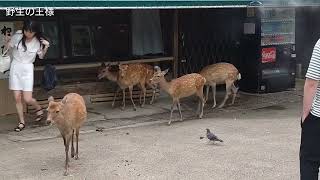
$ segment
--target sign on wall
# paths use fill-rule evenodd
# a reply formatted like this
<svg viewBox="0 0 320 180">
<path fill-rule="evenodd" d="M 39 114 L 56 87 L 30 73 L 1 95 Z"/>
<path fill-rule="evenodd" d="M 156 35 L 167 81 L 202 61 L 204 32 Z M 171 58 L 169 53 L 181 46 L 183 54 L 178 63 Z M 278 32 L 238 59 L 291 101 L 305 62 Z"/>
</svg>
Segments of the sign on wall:
<svg viewBox="0 0 320 180">
<path fill-rule="evenodd" d="M 5 37 L 6 33 L 8 36 L 12 36 L 14 32 L 14 22 L 0 22 L 0 31 L 1 29 L 0 38 L 0 43 L 1 53 L 3 53 L 4 49 Z"/>
</svg>

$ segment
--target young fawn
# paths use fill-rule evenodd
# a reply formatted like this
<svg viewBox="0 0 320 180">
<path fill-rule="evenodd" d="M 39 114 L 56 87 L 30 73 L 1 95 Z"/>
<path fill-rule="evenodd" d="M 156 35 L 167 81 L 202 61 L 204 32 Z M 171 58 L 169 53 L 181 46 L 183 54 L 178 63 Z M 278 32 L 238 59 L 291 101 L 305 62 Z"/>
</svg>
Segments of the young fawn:
<svg viewBox="0 0 320 180">
<path fill-rule="evenodd" d="M 54 102 L 54 97 L 49 97 L 48 102 L 49 100 L 49 105 L 47 109 L 48 113 L 47 118 L 47 123 L 56 124 L 62 136 L 64 142 L 66 159 L 65 160 L 65 170 L 64 175 L 68 175 L 69 157 L 68 155 L 70 142 L 71 139 L 71 158 L 75 157 L 76 161 L 79 157 L 78 148 L 79 134 L 79 130 L 83 123 L 87 117 L 87 113 L 85 103 L 83 99 L 79 94 L 73 93 L 69 93 L 59 102 Z M 74 133 L 76 136 L 76 152 L 75 152 L 73 143 L 74 139 Z"/>
<path fill-rule="evenodd" d="M 165 74 L 167 74 L 168 70 L 163 71 L 162 72 L 160 68 L 156 66 L 155 68 L 155 72 L 151 80 L 152 84 L 159 84 L 161 89 L 162 89 L 169 94 L 172 98 L 173 102 L 171 107 L 171 111 L 170 118 L 168 124 L 169 126 L 171 123 L 172 115 L 174 106 L 177 105 L 177 107 L 179 111 L 180 117 L 180 121 L 183 121 L 182 116 L 180 104 L 180 99 L 186 97 L 188 97 L 195 94 L 195 95 L 199 97 L 199 103 L 197 112 L 199 113 L 199 118 L 202 118 L 203 114 L 203 109 L 205 101 L 204 102 L 203 92 L 203 88 L 205 84 L 206 80 L 206 79 L 199 74 L 195 73 L 185 75 L 173 80 L 169 82 L 164 78 Z"/>
<path fill-rule="evenodd" d="M 149 65 L 145 64 L 132 64 L 118 65 L 118 71 L 112 71 L 111 69 L 111 65 L 109 64 L 102 63 L 101 67 L 99 69 L 98 73 L 98 77 L 99 79 L 106 78 L 112 81 L 118 83 L 119 87 L 116 91 L 113 98 L 112 107 L 114 107 L 116 97 L 121 88 L 123 93 L 122 109 L 126 108 L 125 107 L 125 89 L 128 88 L 130 93 L 131 100 L 133 103 L 132 96 L 132 92 L 133 86 L 139 84 L 142 91 L 141 90 L 140 97 L 140 101 L 141 107 L 143 107 L 145 103 L 145 92 L 146 94 L 145 84 L 146 84 L 153 89 L 152 100 L 151 98 L 150 104 L 154 104 L 153 103 L 155 99 L 156 90 L 157 86 L 151 84 L 150 80 L 153 74 L 153 67 Z M 141 102 L 142 94 L 144 95 L 144 99 L 143 103 Z M 136 109 L 135 105 L 133 102 L 134 108 L 135 109 Z"/>
<path fill-rule="evenodd" d="M 235 66 L 229 63 L 217 63 L 215 64 L 209 65 L 203 68 L 199 73 L 200 74 L 206 79 L 206 96 L 205 100 L 207 101 L 208 99 L 208 95 L 210 86 L 212 87 L 213 99 L 214 100 L 212 108 L 216 108 L 216 85 L 223 84 L 225 84 L 226 88 L 226 93 L 224 99 L 220 105 L 219 104 L 218 108 L 222 108 L 225 104 L 228 98 L 231 93 L 233 94 L 231 105 L 234 104 L 234 103 L 238 89 L 234 84 L 234 82 L 241 79 L 241 75 Z"/>
</svg>

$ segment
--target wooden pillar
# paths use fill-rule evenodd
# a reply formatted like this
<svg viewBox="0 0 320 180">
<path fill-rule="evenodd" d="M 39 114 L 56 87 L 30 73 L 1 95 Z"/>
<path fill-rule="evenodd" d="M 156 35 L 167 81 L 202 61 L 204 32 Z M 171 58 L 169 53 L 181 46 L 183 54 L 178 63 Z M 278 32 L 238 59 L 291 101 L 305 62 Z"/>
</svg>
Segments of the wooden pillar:
<svg viewBox="0 0 320 180">
<path fill-rule="evenodd" d="M 179 10 L 175 9 L 173 15 L 173 52 L 173 76 L 175 79 L 178 75 L 178 70 L 179 46 L 179 31 L 178 26 L 179 28 L 178 15 L 178 11 Z"/>
</svg>

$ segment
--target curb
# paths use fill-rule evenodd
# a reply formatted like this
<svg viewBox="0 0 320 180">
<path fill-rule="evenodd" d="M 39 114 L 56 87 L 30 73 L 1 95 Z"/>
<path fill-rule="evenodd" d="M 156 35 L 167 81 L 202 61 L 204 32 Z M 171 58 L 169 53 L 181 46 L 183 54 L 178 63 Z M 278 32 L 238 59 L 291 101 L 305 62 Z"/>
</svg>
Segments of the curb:
<svg viewBox="0 0 320 180">
<path fill-rule="evenodd" d="M 124 129 L 129 128 L 134 128 L 139 127 L 148 126 L 165 123 L 169 120 L 159 120 L 157 121 L 148 122 L 136 123 L 134 124 L 121 126 L 104 129 L 103 128 L 103 132 L 108 131 Z M 55 136 L 40 137 L 38 138 L 25 138 L 27 137 L 19 138 L 11 138 L 16 136 L 10 136 L 10 134 L 8 139 L 14 142 L 31 142 L 48 140 L 58 138 L 59 138 L 62 136 L 59 134 Z M 97 132 L 96 129 L 89 129 L 91 130 L 81 131 L 80 129 L 80 134 L 89 134 Z M 22 137 L 21 135 L 20 137 Z"/>
</svg>

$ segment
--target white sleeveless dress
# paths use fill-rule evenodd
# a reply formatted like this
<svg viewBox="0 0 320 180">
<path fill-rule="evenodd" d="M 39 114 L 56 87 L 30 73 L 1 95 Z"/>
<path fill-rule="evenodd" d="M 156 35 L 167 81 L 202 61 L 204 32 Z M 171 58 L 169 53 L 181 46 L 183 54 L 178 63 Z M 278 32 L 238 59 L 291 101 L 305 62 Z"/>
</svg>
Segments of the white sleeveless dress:
<svg viewBox="0 0 320 180">
<path fill-rule="evenodd" d="M 12 37 L 9 43 L 10 48 L 12 48 L 12 52 L 11 56 L 12 60 L 10 71 L 9 80 L 9 89 L 12 90 L 29 91 L 33 92 L 34 76 L 34 66 L 33 64 L 35 60 L 37 53 L 38 55 L 42 52 L 39 40 L 35 37 L 29 42 L 26 42 L 27 50 L 23 49 L 22 42 L 19 41 L 22 39 L 23 35 L 21 30 L 18 30 Z"/>
</svg>

